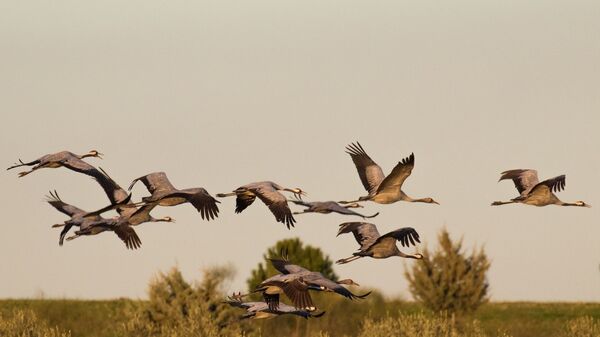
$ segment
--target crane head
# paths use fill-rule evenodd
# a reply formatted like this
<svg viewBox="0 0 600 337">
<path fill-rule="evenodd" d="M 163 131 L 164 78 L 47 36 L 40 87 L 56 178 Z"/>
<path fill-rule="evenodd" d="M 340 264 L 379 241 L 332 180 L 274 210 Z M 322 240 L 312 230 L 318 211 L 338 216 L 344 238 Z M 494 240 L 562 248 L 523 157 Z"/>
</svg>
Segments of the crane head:
<svg viewBox="0 0 600 337">
<path fill-rule="evenodd" d="M 86 155 L 86 157 L 96 157 L 102 159 L 103 154 L 96 150 L 90 150 Z"/>
<path fill-rule="evenodd" d="M 302 196 L 306 196 L 308 194 L 301 189 L 299 188 L 294 188 L 290 190 L 293 192 L 291 193 L 295 193 L 294 194 L 298 199 L 302 200 Z"/>
<path fill-rule="evenodd" d="M 427 203 L 431 203 L 439 205 L 439 203 L 433 199 L 429 197 L 428 198 L 424 198 L 423 201 L 425 201 Z"/>
<path fill-rule="evenodd" d="M 577 201 L 574 203 L 578 206 L 582 207 L 586 207 L 590 208 L 592 206 L 588 204 L 587 204 L 583 201 Z"/>
<path fill-rule="evenodd" d="M 340 284 L 347 285 L 357 286 L 361 286 L 359 284 L 355 282 L 351 279 L 342 279 L 344 280 L 340 280 L 336 283 Z"/>
</svg>

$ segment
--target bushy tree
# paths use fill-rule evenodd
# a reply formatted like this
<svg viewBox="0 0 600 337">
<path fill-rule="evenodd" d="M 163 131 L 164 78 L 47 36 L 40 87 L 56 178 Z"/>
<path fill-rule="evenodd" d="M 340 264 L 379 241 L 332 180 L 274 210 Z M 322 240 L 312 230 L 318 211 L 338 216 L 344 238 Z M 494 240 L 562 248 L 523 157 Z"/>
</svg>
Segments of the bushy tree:
<svg viewBox="0 0 600 337">
<path fill-rule="evenodd" d="M 476 249 L 468 256 L 462 250 L 462 238 L 457 242 L 452 241 L 447 230 L 443 229 L 438 236 L 439 246 L 437 250 L 430 254 L 426 247 L 423 260 L 413 264 L 412 270 L 406 270 L 405 275 L 409 282 L 410 290 L 415 300 L 419 301 L 426 307 L 436 312 L 446 311 L 456 313 L 469 313 L 475 311 L 479 306 L 487 301 L 489 284 L 486 276 L 490 263 L 483 249 Z"/>
<path fill-rule="evenodd" d="M 131 308 L 128 313 L 128 321 L 123 328 L 122 335 L 136 337 L 141 336 L 200 337 L 235 336 L 240 334 L 239 327 L 235 324 L 229 324 L 236 321 L 237 314 L 228 305 L 223 303 L 225 296 L 222 284 L 233 276 L 233 269 L 225 267 L 216 267 L 205 270 L 202 280 L 196 285 L 186 282 L 178 269 L 174 268 L 167 273 L 160 273 L 149 285 L 149 300 Z"/>
<path fill-rule="evenodd" d="M 315 247 L 308 245 L 304 245 L 299 238 L 279 240 L 263 254 L 263 261 L 259 263 L 256 269 L 252 270 L 250 278 L 247 281 L 248 287 L 250 291 L 254 290 L 262 281 L 269 277 L 279 273 L 270 263 L 269 258 L 281 258 L 281 253 L 285 252 L 289 260 L 293 263 L 304 267 L 310 270 L 321 272 L 324 276 L 336 281 L 339 279 L 332 269 L 333 264 L 329 257 L 324 255 L 320 248 Z"/>
</svg>

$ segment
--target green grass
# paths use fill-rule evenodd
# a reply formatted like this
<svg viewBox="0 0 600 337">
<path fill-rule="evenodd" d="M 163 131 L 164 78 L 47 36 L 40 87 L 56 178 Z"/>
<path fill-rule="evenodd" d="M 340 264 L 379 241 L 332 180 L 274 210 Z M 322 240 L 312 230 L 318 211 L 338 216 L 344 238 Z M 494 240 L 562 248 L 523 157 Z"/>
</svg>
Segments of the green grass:
<svg viewBox="0 0 600 337">
<path fill-rule="evenodd" d="M 485 305 L 476 313 L 475 318 L 481 322 L 484 329 L 487 333 L 494 333 L 499 330 L 508 332 L 515 337 L 526 336 L 558 336 L 558 334 L 564 327 L 567 321 L 582 316 L 589 316 L 600 320 L 600 303 L 542 303 L 520 302 L 492 303 Z"/>
<path fill-rule="evenodd" d="M 587 316 L 600 320 L 600 303 L 558 303 L 503 302 L 485 304 L 472 318 L 479 320 L 484 331 L 493 337 L 499 331 L 504 331 L 515 337 L 543 336 L 547 337 L 560 336 L 566 322 L 576 317 Z M 103 337 L 116 336 L 117 329 L 125 320 L 124 311 L 134 301 L 121 299 L 123 300 L 92 301 L 84 300 L 0 300 L 0 314 L 9 315 L 16 309 L 30 309 L 51 326 L 56 326 L 71 331 L 74 337 Z M 262 332 L 266 332 L 277 325 L 286 324 L 310 324 L 312 329 L 328 331 L 330 336 L 353 335 L 358 332 L 362 316 L 369 316 L 375 319 L 388 314 L 394 316 L 398 311 L 413 313 L 421 311 L 420 306 L 414 303 L 394 301 L 380 302 L 348 302 L 341 299 L 328 304 L 328 313 L 319 320 L 306 321 L 284 318 L 280 321 L 254 322 L 263 326 Z M 344 305 L 348 309 L 361 309 L 348 311 L 357 313 L 354 318 L 350 315 L 336 315 L 336 310 L 341 310 L 338 305 Z"/>
</svg>

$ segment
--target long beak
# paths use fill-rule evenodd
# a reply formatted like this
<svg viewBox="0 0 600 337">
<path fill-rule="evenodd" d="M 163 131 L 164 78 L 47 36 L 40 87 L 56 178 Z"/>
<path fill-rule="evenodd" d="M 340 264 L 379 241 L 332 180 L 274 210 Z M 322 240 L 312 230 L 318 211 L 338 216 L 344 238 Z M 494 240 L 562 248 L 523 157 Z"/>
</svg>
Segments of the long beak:
<svg viewBox="0 0 600 337">
<path fill-rule="evenodd" d="M 306 196 L 309 194 L 305 193 L 307 192 L 301 191 L 298 193 L 294 193 L 295 197 L 296 197 L 300 200 L 302 200 L 302 196 Z"/>
<path fill-rule="evenodd" d="M 102 153 L 97 153 L 97 157 L 100 159 L 103 159 L 103 157 L 101 157 L 105 155 Z"/>
<path fill-rule="evenodd" d="M 434 202 L 435 204 L 440 205 L 440 203 L 436 202 L 438 201 L 433 200 L 433 204 Z"/>
<path fill-rule="evenodd" d="M 346 204 L 357 203 L 362 200 L 355 200 L 353 201 L 338 201 L 339 204 Z"/>
</svg>

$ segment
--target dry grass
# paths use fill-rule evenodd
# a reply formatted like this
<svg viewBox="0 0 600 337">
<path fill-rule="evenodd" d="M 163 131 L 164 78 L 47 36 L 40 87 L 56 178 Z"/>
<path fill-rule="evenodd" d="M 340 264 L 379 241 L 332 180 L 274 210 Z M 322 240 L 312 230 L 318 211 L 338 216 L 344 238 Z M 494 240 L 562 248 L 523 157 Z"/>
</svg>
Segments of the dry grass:
<svg viewBox="0 0 600 337">
<path fill-rule="evenodd" d="M 48 326 L 46 322 L 42 320 L 39 320 L 34 312 L 30 310 L 16 310 L 10 315 L 4 316 L 0 314 L 0 336 L 5 337 L 71 337 L 71 332 L 61 330 L 57 327 L 52 328 Z"/>
</svg>

